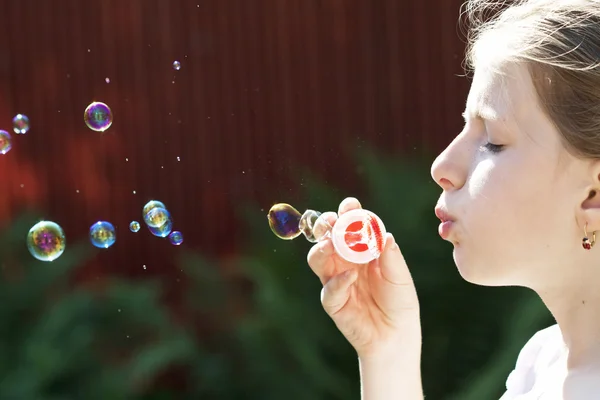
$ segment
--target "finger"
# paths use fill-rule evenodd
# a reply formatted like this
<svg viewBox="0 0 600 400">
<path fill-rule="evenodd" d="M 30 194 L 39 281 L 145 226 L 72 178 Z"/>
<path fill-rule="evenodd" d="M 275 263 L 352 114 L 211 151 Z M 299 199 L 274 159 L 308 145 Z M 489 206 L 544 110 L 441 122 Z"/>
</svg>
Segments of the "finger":
<svg viewBox="0 0 600 400">
<path fill-rule="evenodd" d="M 356 280 L 358 276 L 358 273 L 356 269 L 350 269 L 332 277 L 323 288 L 321 294 L 321 300 L 324 310 L 331 316 L 333 316 L 341 310 L 347 303 L 350 297 L 350 287 Z"/>
<path fill-rule="evenodd" d="M 362 207 L 360 203 L 356 198 L 352 197 L 346 197 L 340 204 L 338 210 L 338 214 L 341 215 L 344 213 L 354 209 L 358 209 Z"/>
<path fill-rule="evenodd" d="M 326 239 L 319 242 L 312 247 L 309 251 L 307 258 L 308 263 L 313 272 L 318 276 L 324 286 L 330 278 L 329 276 L 325 276 L 325 267 L 330 260 L 334 253 L 334 249 L 333 244 L 330 239 Z"/>
<path fill-rule="evenodd" d="M 419 310 L 419 303 L 416 291 L 412 277 L 401 252 L 392 235 L 388 233 L 384 250 L 378 261 L 370 264 L 369 267 L 371 272 L 377 277 L 375 281 L 376 288 L 373 292 L 373 297 L 375 301 L 382 309 L 385 313 L 392 314 L 402 313 L 409 309 L 415 310 Z"/>
<path fill-rule="evenodd" d="M 386 233 L 386 240 L 384 250 L 379 259 L 379 266 L 381 270 L 382 278 L 388 282 L 395 285 L 404 285 L 408 283 L 412 283 L 412 277 L 399 247 L 395 241 L 395 239 L 391 233 Z"/>
</svg>

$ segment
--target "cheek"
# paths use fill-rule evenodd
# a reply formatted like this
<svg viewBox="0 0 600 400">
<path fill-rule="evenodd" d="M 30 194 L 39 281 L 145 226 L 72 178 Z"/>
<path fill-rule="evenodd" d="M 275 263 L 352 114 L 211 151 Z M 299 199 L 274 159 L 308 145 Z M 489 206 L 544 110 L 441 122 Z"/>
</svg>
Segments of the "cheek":
<svg viewBox="0 0 600 400">
<path fill-rule="evenodd" d="M 550 184 L 547 177 L 542 176 L 534 166 L 509 157 L 501 159 L 502 155 L 497 158 L 493 158 L 480 162 L 472 173 L 466 188 L 468 200 L 464 202 L 464 233 L 469 236 L 465 239 L 473 243 L 474 250 L 487 258 L 486 262 L 517 263 L 533 257 L 549 235 L 544 235 L 555 223 L 557 215 L 551 215 L 553 206 L 551 199 L 546 198 Z"/>
</svg>

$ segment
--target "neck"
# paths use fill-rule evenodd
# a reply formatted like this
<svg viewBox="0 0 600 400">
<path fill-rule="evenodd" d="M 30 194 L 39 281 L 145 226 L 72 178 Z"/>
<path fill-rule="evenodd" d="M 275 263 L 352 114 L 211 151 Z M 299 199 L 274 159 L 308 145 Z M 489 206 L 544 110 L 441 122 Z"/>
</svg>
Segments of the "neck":
<svg viewBox="0 0 600 400">
<path fill-rule="evenodd" d="M 568 362 L 568 368 L 572 370 L 590 366 L 600 363 L 600 294 L 597 287 L 600 280 L 600 271 L 593 269 L 589 269 L 590 273 L 586 273 L 584 268 L 571 274 L 568 280 L 563 279 L 561 283 L 554 286 L 536 290 L 558 323 L 565 343 L 569 351 Z"/>
</svg>

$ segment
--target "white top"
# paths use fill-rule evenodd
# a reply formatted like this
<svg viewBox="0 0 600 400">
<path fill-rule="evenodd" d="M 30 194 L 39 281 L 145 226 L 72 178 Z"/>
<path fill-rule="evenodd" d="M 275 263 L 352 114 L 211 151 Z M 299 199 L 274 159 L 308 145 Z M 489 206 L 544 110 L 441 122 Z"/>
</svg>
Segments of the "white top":
<svg viewBox="0 0 600 400">
<path fill-rule="evenodd" d="M 515 368 L 509 375 L 506 384 L 507 390 L 500 400 L 558 400 L 563 398 L 563 384 L 567 375 L 567 360 L 568 350 L 564 342 L 558 325 L 553 325 L 536 333 L 525 345 L 519 354 Z"/>
</svg>

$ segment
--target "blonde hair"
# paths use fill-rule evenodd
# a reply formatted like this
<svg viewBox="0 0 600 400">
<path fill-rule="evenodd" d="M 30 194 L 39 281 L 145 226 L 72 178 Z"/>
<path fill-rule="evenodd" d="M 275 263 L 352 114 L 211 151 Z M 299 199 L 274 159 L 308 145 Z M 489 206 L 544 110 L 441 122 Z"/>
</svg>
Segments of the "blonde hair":
<svg viewBox="0 0 600 400">
<path fill-rule="evenodd" d="M 600 158 L 600 0 L 468 0 L 463 6 L 461 15 L 466 16 L 468 25 L 466 63 L 469 68 L 474 69 L 481 64 L 498 65 L 507 62 L 526 64 L 531 74 L 541 106 L 560 132 L 567 149 L 581 158 Z"/>
</svg>

